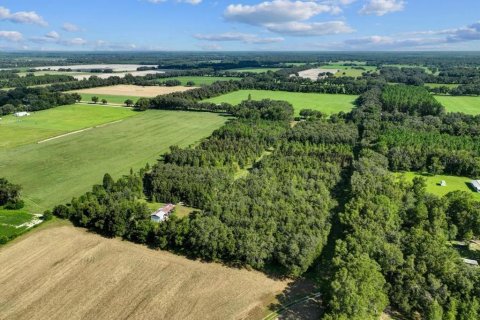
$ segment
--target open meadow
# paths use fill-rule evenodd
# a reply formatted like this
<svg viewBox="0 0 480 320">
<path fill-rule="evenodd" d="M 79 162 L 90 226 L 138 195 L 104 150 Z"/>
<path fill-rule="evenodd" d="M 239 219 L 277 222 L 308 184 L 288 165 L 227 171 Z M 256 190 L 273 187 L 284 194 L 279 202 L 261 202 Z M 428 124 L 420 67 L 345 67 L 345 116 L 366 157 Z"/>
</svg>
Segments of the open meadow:
<svg viewBox="0 0 480 320">
<path fill-rule="evenodd" d="M 45 139 L 61 135 L 66 133 L 112 122 L 117 121 L 133 116 L 137 115 L 137 113 L 127 108 L 115 108 L 98 105 L 83 105 L 77 104 L 73 105 L 62 106 L 46 110 L 31 113 L 29 117 L 17 117 L 10 115 L 3 117 L 0 121 L 0 135 L 2 138 L 0 141 L 0 153 L 5 148 L 11 148 L 30 143 L 36 143 Z"/>
<path fill-rule="evenodd" d="M 268 311 L 267 307 L 287 285 L 287 281 L 274 280 L 259 272 L 228 268 L 218 264 L 195 261 L 163 251 L 155 251 L 146 247 L 117 239 L 108 239 L 71 226 L 64 222 L 49 222 L 52 226 L 45 225 L 0 249 L 0 282 L 2 286 L 0 293 L 0 313 L 4 319 L 193 319 L 261 319 Z"/>
<path fill-rule="evenodd" d="M 477 115 L 480 114 L 480 97 L 464 96 L 434 96 L 438 101 L 445 106 L 447 112 L 460 112 L 473 115 Z"/>
<path fill-rule="evenodd" d="M 402 176 L 408 181 L 412 181 L 416 177 L 421 177 L 426 179 L 427 192 L 441 197 L 450 192 L 457 191 L 462 191 L 467 192 L 473 195 L 477 201 L 480 200 L 480 193 L 473 191 L 470 187 L 471 178 L 454 176 L 440 175 L 431 176 L 413 172 L 407 172 L 403 173 L 398 173 L 397 176 Z M 446 182 L 446 186 L 440 186 L 440 183 L 442 180 Z"/>
<path fill-rule="evenodd" d="M 308 93 L 303 93 L 279 91 L 257 90 L 240 90 L 217 97 L 205 100 L 206 101 L 214 103 L 229 103 L 234 105 L 248 99 L 250 94 L 252 100 L 272 99 L 273 100 L 284 100 L 289 102 L 294 106 L 296 115 L 303 109 L 312 109 L 320 111 L 330 115 L 341 111 L 346 112 L 350 111 L 357 96 L 352 95 L 330 94 Z"/>
<path fill-rule="evenodd" d="M 23 197 L 26 203 L 26 209 L 32 213 L 40 213 L 47 209 L 51 209 L 54 205 L 70 201 L 73 196 L 78 196 L 90 189 L 92 185 L 101 181 L 104 173 L 108 172 L 117 178 L 132 168 L 137 170 L 148 162 L 152 163 L 172 145 L 188 146 L 211 134 L 212 131 L 223 125 L 227 118 L 217 114 L 189 112 L 153 110 L 141 113 L 136 113 L 128 109 L 95 106 L 91 106 L 89 110 L 103 110 L 108 113 L 114 111 L 131 113 L 135 116 L 125 118 L 121 121 L 102 126 L 91 127 L 91 129 L 64 136 L 38 144 L 37 140 L 53 133 L 50 128 L 67 130 L 67 126 L 60 126 L 54 122 L 49 126 L 45 125 L 41 130 L 41 136 L 35 134 L 37 128 L 28 128 L 32 133 L 28 141 L 20 139 L 22 143 L 31 142 L 27 144 L 12 146 L 0 150 L 0 175 L 23 187 Z M 19 124 L 2 130 L 11 137 L 15 137 L 21 127 Z M 53 112 L 53 109 L 41 112 Z"/>
<path fill-rule="evenodd" d="M 240 80 L 241 78 L 235 77 L 231 77 L 209 76 L 181 76 L 179 77 L 163 78 L 155 80 L 155 82 L 159 83 L 164 82 L 168 80 L 179 80 L 183 86 L 187 85 L 188 82 L 193 82 L 195 86 L 210 85 L 215 82 L 219 81 Z"/>
</svg>

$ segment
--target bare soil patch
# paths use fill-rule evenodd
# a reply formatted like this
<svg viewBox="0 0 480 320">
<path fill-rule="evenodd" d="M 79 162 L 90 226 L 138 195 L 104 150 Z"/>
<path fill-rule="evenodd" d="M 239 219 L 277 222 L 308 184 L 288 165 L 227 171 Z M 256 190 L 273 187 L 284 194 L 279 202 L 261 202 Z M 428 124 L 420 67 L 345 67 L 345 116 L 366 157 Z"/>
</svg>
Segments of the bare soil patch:
<svg viewBox="0 0 480 320">
<path fill-rule="evenodd" d="M 228 268 L 218 264 L 193 261 L 167 252 L 151 250 L 145 247 L 116 239 L 107 239 L 72 226 L 39 229 L 0 249 L 0 318 L 5 319 L 243 319 L 251 317 L 253 310 L 264 309 L 266 314 L 266 303 L 285 289 L 287 282 L 273 280 L 258 272 Z"/>
<path fill-rule="evenodd" d="M 158 95 L 162 95 L 171 93 L 176 92 L 181 92 L 193 89 L 192 87 L 178 86 L 169 87 L 153 86 L 149 86 L 123 85 L 114 85 L 116 86 L 111 86 L 91 88 L 87 89 L 78 90 L 74 91 L 80 93 L 96 94 L 129 96 L 144 97 L 154 97 Z"/>
<path fill-rule="evenodd" d="M 310 69 L 298 72 L 299 76 L 299 77 L 306 78 L 313 80 L 317 80 L 319 78 L 320 74 L 324 74 L 328 73 L 335 74 L 340 70 L 336 69 L 324 69 L 319 68 L 315 69 Z M 320 77 L 324 77 L 326 76 L 322 76 Z"/>
</svg>

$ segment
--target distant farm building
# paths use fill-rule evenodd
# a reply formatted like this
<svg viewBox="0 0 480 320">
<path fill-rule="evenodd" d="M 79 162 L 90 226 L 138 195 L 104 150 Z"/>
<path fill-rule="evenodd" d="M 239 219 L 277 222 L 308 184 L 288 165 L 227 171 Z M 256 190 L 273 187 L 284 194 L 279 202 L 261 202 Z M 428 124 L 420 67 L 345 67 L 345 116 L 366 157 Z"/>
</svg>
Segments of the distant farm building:
<svg viewBox="0 0 480 320">
<path fill-rule="evenodd" d="M 18 112 L 14 113 L 14 116 L 19 117 L 29 116 L 31 114 L 28 112 L 22 111 L 24 112 Z"/>
<path fill-rule="evenodd" d="M 472 187 L 478 192 L 480 192 L 480 180 L 472 180 L 471 183 Z"/>
<path fill-rule="evenodd" d="M 479 265 L 478 261 L 469 259 L 463 259 L 463 262 L 469 265 L 474 266 L 479 266 Z"/>
<path fill-rule="evenodd" d="M 175 207 L 176 206 L 172 204 L 168 204 L 154 212 L 151 216 L 151 220 L 155 222 L 160 222 L 165 221 L 172 212 Z"/>
</svg>

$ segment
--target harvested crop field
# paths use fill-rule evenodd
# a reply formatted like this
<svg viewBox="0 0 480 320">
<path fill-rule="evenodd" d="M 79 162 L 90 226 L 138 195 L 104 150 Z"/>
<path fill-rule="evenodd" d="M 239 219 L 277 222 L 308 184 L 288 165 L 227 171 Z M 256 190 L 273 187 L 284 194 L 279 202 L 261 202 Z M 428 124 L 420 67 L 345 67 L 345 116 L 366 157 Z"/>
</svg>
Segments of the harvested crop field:
<svg viewBox="0 0 480 320">
<path fill-rule="evenodd" d="M 92 88 L 73 91 L 79 93 L 95 94 L 102 95 L 100 94 L 111 95 L 129 96 L 140 97 L 154 97 L 158 95 L 168 94 L 175 92 L 181 92 L 193 89 L 192 87 L 177 86 L 169 87 L 153 86 L 149 86 L 123 85 L 117 85 L 111 86 Z"/>
<path fill-rule="evenodd" d="M 116 239 L 107 239 L 67 225 L 48 228 L 42 228 L 25 236 L 0 250 L 0 282 L 2 286 L 0 293 L 0 317 L 4 319 L 193 319 L 259 319 L 267 313 L 266 306 L 287 286 L 287 282 L 273 280 L 258 272 L 228 268 L 218 264 L 193 261 L 167 252 L 151 250 L 145 247 Z"/>
<path fill-rule="evenodd" d="M 319 68 L 315 69 L 311 69 L 305 70 L 298 72 L 299 77 L 303 78 L 307 78 L 313 80 L 313 81 L 317 80 L 320 76 L 321 74 L 325 74 L 330 73 L 334 75 L 340 70 L 336 69 L 324 69 Z M 321 76 L 324 77 L 326 76 Z"/>
</svg>

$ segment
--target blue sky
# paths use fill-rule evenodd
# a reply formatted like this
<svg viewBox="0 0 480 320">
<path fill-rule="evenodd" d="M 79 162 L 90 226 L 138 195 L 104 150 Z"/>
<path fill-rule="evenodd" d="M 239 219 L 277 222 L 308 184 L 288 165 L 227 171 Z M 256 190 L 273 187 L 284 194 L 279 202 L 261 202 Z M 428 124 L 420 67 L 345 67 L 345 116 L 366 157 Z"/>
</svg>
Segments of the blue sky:
<svg viewBox="0 0 480 320">
<path fill-rule="evenodd" d="M 274 0 L 270 1 L 252 0 L 80 0 L 1 0 L 0 5 L 0 50 L 170 50 L 313 50 L 317 51 L 328 50 L 480 50 L 480 0 Z"/>
</svg>

